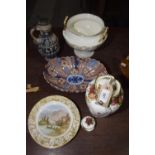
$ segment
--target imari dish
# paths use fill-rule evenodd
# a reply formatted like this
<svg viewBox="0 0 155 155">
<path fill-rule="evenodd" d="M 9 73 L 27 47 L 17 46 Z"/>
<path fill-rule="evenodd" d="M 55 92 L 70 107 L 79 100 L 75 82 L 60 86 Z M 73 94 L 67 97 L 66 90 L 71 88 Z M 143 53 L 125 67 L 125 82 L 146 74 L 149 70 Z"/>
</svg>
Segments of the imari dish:
<svg viewBox="0 0 155 155">
<path fill-rule="evenodd" d="M 72 17 L 68 20 L 69 19 L 65 18 L 64 25 L 63 35 L 67 43 L 73 48 L 74 48 L 74 52 L 77 57 L 83 58 L 87 58 L 93 56 L 94 52 L 95 48 L 96 49 L 104 43 L 107 38 L 108 34 L 107 33 L 108 28 L 105 25 L 103 20 L 99 17 L 92 14 L 82 13 L 84 14 L 79 14 Z"/>
<path fill-rule="evenodd" d="M 97 78 L 90 82 L 86 90 L 85 99 L 86 99 L 86 103 L 91 113 L 94 117 L 105 117 L 117 111 L 120 107 L 123 101 L 124 93 L 123 95 L 123 90 L 119 81 L 114 78 L 115 77 L 108 75 L 104 75 L 106 76 L 101 76 Z"/>
<path fill-rule="evenodd" d="M 40 100 L 33 108 L 30 113 L 28 120 L 28 128 L 31 135 L 35 142 L 42 146 L 46 148 L 57 148 L 62 146 L 69 142 L 76 134 L 79 128 L 80 122 L 80 115 L 78 110 L 76 106 L 72 101 L 65 97 L 57 95 L 53 95 L 55 96 L 49 96 Z"/>
<path fill-rule="evenodd" d="M 70 92 L 77 92 L 75 93 L 81 92 L 85 92 L 87 86 L 89 82 L 96 78 L 97 76 L 102 75 L 106 75 L 107 73 L 106 69 L 103 64 L 98 61 L 94 59 L 89 58 L 84 60 L 73 56 L 69 57 L 64 57 L 51 59 L 45 67 L 45 71 L 43 73 L 45 80 L 53 87 L 61 91 Z"/>
</svg>

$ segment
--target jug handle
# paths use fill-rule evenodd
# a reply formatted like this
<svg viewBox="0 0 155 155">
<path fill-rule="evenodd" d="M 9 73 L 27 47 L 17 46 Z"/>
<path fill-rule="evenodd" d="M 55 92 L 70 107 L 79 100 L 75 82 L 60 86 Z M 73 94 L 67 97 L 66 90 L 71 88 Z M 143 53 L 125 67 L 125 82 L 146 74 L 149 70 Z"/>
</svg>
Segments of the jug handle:
<svg viewBox="0 0 155 155">
<path fill-rule="evenodd" d="M 66 29 L 67 23 L 69 17 L 67 16 L 65 16 L 64 21 L 64 29 Z"/>
<path fill-rule="evenodd" d="M 32 38 L 35 42 L 36 43 L 40 43 L 40 39 L 34 36 L 35 27 L 34 29 L 33 27 L 30 31 L 30 34 Z"/>
<path fill-rule="evenodd" d="M 116 97 L 120 94 L 121 86 L 121 85 L 119 81 L 115 79 L 115 80 L 112 81 L 112 84 L 117 88 L 113 91 L 113 93 L 112 97 Z M 114 83 L 115 84 L 113 84 L 113 83 Z"/>
<path fill-rule="evenodd" d="M 109 29 L 109 27 L 105 27 L 105 29 L 101 35 L 101 37 L 98 42 L 105 41 L 107 38 L 108 34 L 107 33 Z"/>
</svg>

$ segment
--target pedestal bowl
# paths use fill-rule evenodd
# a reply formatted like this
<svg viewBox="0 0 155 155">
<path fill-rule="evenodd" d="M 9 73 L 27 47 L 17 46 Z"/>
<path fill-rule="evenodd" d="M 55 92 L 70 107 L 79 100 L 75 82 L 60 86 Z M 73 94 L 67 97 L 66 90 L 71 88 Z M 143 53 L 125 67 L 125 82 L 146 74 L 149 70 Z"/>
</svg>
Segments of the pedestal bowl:
<svg viewBox="0 0 155 155">
<path fill-rule="evenodd" d="M 87 58 L 93 56 L 95 50 L 99 47 L 104 43 L 108 36 L 107 31 L 108 31 L 108 27 L 106 27 L 103 20 L 99 17 L 95 15 L 91 14 L 83 13 L 84 14 L 79 14 L 72 17 L 68 20 L 67 17 L 64 22 L 65 27 L 64 25 L 63 35 L 68 45 L 74 48 L 74 54 L 78 57 L 83 58 Z"/>
</svg>

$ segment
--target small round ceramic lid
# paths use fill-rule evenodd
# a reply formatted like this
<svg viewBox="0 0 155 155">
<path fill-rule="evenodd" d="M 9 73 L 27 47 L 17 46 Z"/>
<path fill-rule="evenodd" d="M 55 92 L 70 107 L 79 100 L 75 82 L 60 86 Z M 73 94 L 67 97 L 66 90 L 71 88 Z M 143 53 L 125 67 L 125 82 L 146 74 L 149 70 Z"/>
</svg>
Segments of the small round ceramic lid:
<svg viewBox="0 0 155 155">
<path fill-rule="evenodd" d="M 82 128 L 83 128 L 87 131 L 93 131 L 95 127 L 95 123 L 96 125 L 95 120 L 93 117 L 89 116 L 85 116 L 82 120 L 81 123 Z"/>
</svg>

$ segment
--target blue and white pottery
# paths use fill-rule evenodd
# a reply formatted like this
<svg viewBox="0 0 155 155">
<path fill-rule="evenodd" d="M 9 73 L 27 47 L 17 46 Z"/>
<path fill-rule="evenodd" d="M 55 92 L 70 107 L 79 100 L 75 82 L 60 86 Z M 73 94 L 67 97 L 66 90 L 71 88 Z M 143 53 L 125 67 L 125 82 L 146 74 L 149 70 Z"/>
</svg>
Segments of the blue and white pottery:
<svg viewBox="0 0 155 155">
<path fill-rule="evenodd" d="M 32 39 L 33 37 L 34 42 L 37 46 L 38 48 L 38 52 L 47 60 L 51 59 L 52 58 L 57 55 L 58 52 L 60 48 L 58 39 L 56 35 L 51 31 L 51 27 L 52 27 L 50 23 L 46 21 L 39 21 L 37 25 L 33 28 L 32 28 L 30 32 Z M 39 35 L 37 38 L 34 34 L 34 31 L 39 31 Z"/>
</svg>

